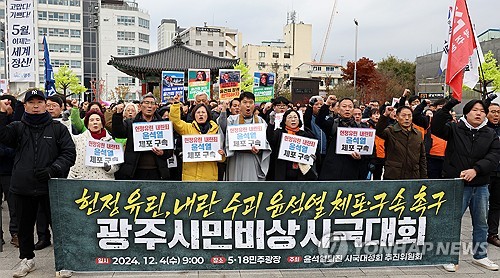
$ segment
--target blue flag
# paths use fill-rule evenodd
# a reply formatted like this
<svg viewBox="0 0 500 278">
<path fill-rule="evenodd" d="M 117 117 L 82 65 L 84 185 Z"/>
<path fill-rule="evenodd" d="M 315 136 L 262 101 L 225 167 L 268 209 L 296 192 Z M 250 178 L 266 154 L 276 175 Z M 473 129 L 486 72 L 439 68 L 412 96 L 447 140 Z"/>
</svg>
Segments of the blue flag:
<svg viewBox="0 0 500 278">
<path fill-rule="evenodd" d="M 49 50 L 48 46 L 45 35 L 43 38 L 44 56 L 44 63 L 45 69 L 44 73 L 45 83 L 45 90 L 47 97 L 51 96 L 56 94 L 55 85 L 54 75 L 51 63 L 50 64 Z"/>
</svg>

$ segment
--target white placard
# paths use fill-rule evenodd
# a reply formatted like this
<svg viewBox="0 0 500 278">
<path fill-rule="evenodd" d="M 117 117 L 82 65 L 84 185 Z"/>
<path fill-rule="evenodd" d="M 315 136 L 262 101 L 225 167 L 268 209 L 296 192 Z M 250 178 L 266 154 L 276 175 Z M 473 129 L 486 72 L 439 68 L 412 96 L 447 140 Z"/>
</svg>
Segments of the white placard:
<svg viewBox="0 0 500 278">
<path fill-rule="evenodd" d="M 229 150 L 251 150 L 253 145 L 258 149 L 264 149 L 266 146 L 266 124 L 246 124 L 244 125 L 232 125 L 227 127 L 227 133 L 229 146 Z"/>
<path fill-rule="evenodd" d="M 183 135 L 182 138 L 183 162 L 194 162 L 217 161 L 222 161 L 222 156 L 217 152 L 221 149 L 220 136 L 219 134 L 215 134 L 211 135 Z"/>
<path fill-rule="evenodd" d="M 399 103 L 400 99 L 401 98 L 394 98 L 393 97 L 391 106 L 394 107 L 395 107 L 395 105 Z"/>
<path fill-rule="evenodd" d="M 173 128 L 171 121 L 159 121 L 157 122 L 145 122 L 133 123 L 133 131 L 134 151 L 151 151 L 154 146 L 160 149 L 174 149 Z"/>
<path fill-rule="evenodd" d="M 375 129 L 361 128 L 345 128 L 339 127 L 337 131 L 336 152 L 338 154 L 352 154 L 353 152 L 357 152 L 362 155 L 370 155 L 373 153 L 375 137 Z"/>
<path fill-rule="evenodd" d="M 317 147 L 318 141 L 319 140 L 284 133 L 281 140 L 278 158 L 279 159 L 295 162 L 311 165 L 313 165 L 314 159 L 310 156 L 315 155 Z"/>
<path fill-rule="evenodd" d="M 8 20 L 7 28 L 6 32 L 8 40 L 8 53 L 9 61 L 8 61 L 10 77 L 10 82 L 35 82 L 35 56 L 36 52 L 34 30 L 34 7 L 33 0 L 7 0 L 7 13 L 5 16 Z"/>
<path fill-rule="evenodd" d="M 124 162 L 124 154 L 123 149 L 121 144 L 113 142 L 100 141 L 96 140 L 88 140 L 87 142 L 85 154 L 85 165 L 92 167 L 104 167 L 104 163 L 111 165 L 120 164 Z"/>
</svg>

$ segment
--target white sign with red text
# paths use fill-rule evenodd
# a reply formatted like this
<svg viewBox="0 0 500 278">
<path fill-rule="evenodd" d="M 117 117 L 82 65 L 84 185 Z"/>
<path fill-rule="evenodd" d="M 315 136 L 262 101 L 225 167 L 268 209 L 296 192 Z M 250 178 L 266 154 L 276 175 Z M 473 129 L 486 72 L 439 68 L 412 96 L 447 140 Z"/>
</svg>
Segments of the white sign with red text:
<svg viewBox="0 0 500 278">
<path fill-rule="evenodd" d="M 104 167 L 104 163 L 111 165 L 120 164 L 124 162 L 124 154 L 123 150 L 122 145 L 118 143 L 102 141 L 94 140 L 88 140 L 86 145 L 85 162 L 85 166 L 96 167 Z"/>
<path fill-rule="evenodd" d="M 282 136 L 278 157 L 280 159 L 304 164 L 313 165 L 315 159 L 314 156 L 317 148 L 318 140 L 284 133 Z"/>
<path fill-rule="evenodd" d="M 339 127 L 337 130 L 336 153 L 339 154 L 352 154 L 354 151 L 362 155 L 370 155 L 373 153 L 375 137 L 375 129 L 361 128 L 345 128 Z"/>
<path fill-rule="evenodd" d="M 151 151 L 154 146 L 160 149 L 174 149 L 173 128 L 171 121 L 159 121 L 157 122 L 145 122 L 133 123 L 133 131 L 134 151 Z"/>
<path fill-rule="evenodd" d="M 183 135 L 182 138 L 183 162 L 194 162 L 217 161 L 221 161 L 222 157 L 218 152 L 221 148 L 221 140 L 219 134 L 212 135 Z"/>
<path fill-rule="evenodd" d="M 229 150 L 251 150 L 254 145 L 258 149 L 262 149 L 266 148 L 266 124 L 246 124 L 244 125 L 233 125 L 227 127 L 227 133 L 229 145 Z"/>
</svg>

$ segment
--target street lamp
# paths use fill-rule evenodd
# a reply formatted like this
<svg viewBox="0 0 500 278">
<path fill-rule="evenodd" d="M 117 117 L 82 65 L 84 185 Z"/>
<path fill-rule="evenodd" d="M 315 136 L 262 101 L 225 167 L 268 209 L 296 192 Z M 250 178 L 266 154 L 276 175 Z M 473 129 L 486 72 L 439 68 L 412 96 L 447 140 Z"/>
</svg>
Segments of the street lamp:
<svg viewBox="0 0 500 278">
<path fill-rule="evenodd" d="M 358 35 L 358 22 L 355 18 L 354 21 L 354 22 L 356 26 L 355 29 L 355 51 L 354 68 L 354 99 L 356 99 L 356 90 L 357 72 L 357 53 Z"/>
</svg>

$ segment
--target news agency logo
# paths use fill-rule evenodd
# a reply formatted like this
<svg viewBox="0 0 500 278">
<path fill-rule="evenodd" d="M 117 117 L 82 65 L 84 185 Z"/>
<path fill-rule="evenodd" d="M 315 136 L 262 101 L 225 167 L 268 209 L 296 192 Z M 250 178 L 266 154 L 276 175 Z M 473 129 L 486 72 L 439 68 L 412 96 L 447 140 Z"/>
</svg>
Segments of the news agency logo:
<svg viewBox="0 0 500 278">
<path fill-rule="evenodd" d="M 485 242 L 475 244 L 471 242 L 425 242 L 422 244 L 398 244 L 380 245 L 380 241 L 372 241 L 364 242 L 361 246 L 357 246 L 352 240 L 348 240 L 346 232 L 336 232 L 324 236 L 319 244 L 318 251 L 320 257 L 320 261 L 325 267 L 330 267 L 337 263 L 344 262 L 348 256 L 363 256 L 380 255 L 384 256 L 388 254 L 417 254 L 422 260 L 425 255 L 440 256 L 450 256 L 471 255 L 486 249 L 488 244 Z"/>
</svg>

